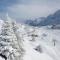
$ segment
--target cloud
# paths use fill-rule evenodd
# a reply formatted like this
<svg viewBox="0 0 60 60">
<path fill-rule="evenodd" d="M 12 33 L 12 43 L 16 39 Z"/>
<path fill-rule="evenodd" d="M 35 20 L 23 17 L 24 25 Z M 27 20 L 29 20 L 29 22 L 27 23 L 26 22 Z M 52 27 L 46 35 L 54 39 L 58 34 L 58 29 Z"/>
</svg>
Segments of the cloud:
<svg viewBox="0 0 60 60">
<path fill-rule="evenodd" d="M 0 0 L 0 18 L 4 17 L 4 16 L 8 10 L 9 9 L 7 8 L 12 6 L 20 3 L 20 0 Z"/>
<path fill-rule="evenodd" d="M 39 5 L 31 4 L 27 5 L 19 4 L 18 5 L 14 5 L 14 6 L 8 8 L 8 10 L 10 13 L 9 14 L 13 17 L 17 19 L 24 19 L 33 18 L 46 16 L 53 13 L 57 10 L 59 9 L 59 5 L 58 7 L 56 6 L 45 5 L 41 5 L 37 4 Z"/>
<path fill-rule="evenodd" d="M 20 4 L 27 5 L 32 4 L 39 5 L 37 4 L 42 5 L 54 5 L 59 4 L 60 6 L 60 0 L 0 0 L 0 12 L 5 11 L 7 11 L 7 7 L 9 7 L 13 5 Z"/>
<path fill-rule="evenodd" d="M 7 11 L 11 17 L 17 19 L 17 20 L 22 19 L 34 18 L 37 17 L 46 16 L 55 12 L 56 10 L 60 9 L 60 0 L 0 0 L 0 16 L 6 14 Z"/>
<path fill-rule="evenodd" d="M 0 12 L 2 12 L 7 11 L 7 7 L 11 6 L 15 4 L 20 3 L 19 0 L 0 0 Z"/>
</svg>

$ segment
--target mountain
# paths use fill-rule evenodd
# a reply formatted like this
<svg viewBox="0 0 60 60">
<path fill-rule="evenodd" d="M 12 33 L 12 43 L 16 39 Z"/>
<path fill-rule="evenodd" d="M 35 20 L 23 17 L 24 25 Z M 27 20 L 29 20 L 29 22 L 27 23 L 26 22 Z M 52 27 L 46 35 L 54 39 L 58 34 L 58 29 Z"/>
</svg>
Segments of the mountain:
<svg viewBox="0 0 60 60">
<path fill-rule="evenodd" d="M 40 18 L 40 21 L 39 22 L 36 22 L 37 21 L 39 20 L 39 18 L 35 20 L 34 21 L 33 20 L 29 21 L 30 24 L 29 25 L 32 25 L 32 26 L 46 26 L 46 25 L 57 25 L 60 24 L 60 10 L 56 11 L 54 14 L 52 14 L 46 17 L 47 17 L 42 19 Z M 28 21 L 27 24 L 28 24 Z M 33 22 L 32 21 L 33 21 Z M 32 22 L 32 23 L 31 23 Z M 36 23 L 35 23 L 36 22 Z"/>
<path fill-rule="evenodd" d="M 56 11 L 54 14 L 47 16 L 47 18 L 45 20 L 40 22 L 40 25 L 56 25 L 60 24 L 60 10 Z"/>
<path fill-rule="evenodd" d="M 41 18 L 37 18 L 33 20 L 34 19 L 28 20 L 27 19 L 26 24 L 33 26 L 39 26 L 40 22 L 45 20 L 45 17 L 39 17 Z"/>
</svg>

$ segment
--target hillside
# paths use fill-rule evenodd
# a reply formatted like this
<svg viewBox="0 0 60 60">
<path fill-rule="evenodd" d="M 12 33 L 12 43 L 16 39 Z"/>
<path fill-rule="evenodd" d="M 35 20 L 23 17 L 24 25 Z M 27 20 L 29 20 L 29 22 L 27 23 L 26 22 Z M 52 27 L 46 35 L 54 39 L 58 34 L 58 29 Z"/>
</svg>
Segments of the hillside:
<svg viewBox="0 0 60 60">
<path fill-rule="evenodd" d="M 0 28 L 1 32 L 0 30 L 0 60 L 2 59 L 3 60 L 7 60 L 5 59 L 10 60 L 60 60 L 60 39 L 59 41 L 60 37 L 60 29 L 50 29 L 46 26 L 38 28 L 39 27 L 34 27 L 26 25 L 16 23 L 15 21 L 5 20 L 7 21 L 2 21 L 2 24 L 0 24 L 1 27 Z M 6 57 L 3 57 L 4 56 Z"/>
</svg>

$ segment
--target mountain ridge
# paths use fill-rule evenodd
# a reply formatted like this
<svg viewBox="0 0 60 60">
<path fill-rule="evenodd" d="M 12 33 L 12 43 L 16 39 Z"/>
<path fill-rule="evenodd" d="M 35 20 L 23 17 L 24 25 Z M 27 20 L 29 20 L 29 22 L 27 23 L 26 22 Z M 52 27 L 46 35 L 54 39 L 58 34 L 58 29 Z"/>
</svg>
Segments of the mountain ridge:
<svg viewBox="0 0 60 60">
<path fill-rule="evenodd" d="M 40 21 L 37 23 L 38 20 L 39 20 L 39 18 L 38 18 L 33 21 L 33 20 L 28 20 L 28 21 L 26 21 L 26 24 L 31 25 L 31 26 L 47 26 L 47 25 L 57 25 L 60 24 L 60 10 L 57 11 L 54 14 L 48 15 L 46 18 L 44 16 L 43 19 L 40 18 Z M 36 23 L 35 23 L 36 22 Z"/>
</svg>

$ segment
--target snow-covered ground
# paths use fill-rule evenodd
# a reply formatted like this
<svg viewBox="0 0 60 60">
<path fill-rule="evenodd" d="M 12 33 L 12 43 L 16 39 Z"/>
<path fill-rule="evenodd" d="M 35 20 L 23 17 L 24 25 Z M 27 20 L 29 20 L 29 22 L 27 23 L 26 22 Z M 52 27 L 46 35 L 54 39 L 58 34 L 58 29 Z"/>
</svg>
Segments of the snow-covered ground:
<svg viewBox="0 0 60 60">
<path fill-rule="evenodd" d="M 24 50 L 24 53 L 22 57 L 23 60 L 60 60 L 60 29 L 49 29 L 46 27 L 36 28 L 38 27 L 33 27 L 21 24 L 15 23 L 15 28 L 18 30 L 15 31 L 12 27 L 11 32 L 9 29 L 10 33 L 9 31 L 10 36 L 12 32 L 12 36 L 8 37 L 10 38 L 14 38 L 13 39 L 12 43 L 10 39 L 9 42 L 11 43 L 7 44 L 8 47 L 6 47 L 10 50 L 8 51 L 11 51 L 11 49 L 14 51 L 15 51 L 15 55 L 18 54 L 19 55 L 14 49 L 11 48 L 13 47 L 9 45 L 9 44 L 14 43 L 15 47 L 16 49 L 16 47 L 19 48 L 21 53 L 23 53 L 22 50 Z M 3 23 L 4 23 L 1 19 L 0 28 L 0 32 L 1 34 Z M 0 59 L 0 60 L 4 60 L 1 56 Z M 8 38 L 7 36 L 6 38 Z"/>
<path fill-rule="evenodd" d="M 36 28 L 22 25 L 19 26 L 21 26 L 20 30 L 19 30 L 23 37 L 24 42 L 22 43 L 24 43 L 24 47 L 25 51 L 26 51 L 24 56 L 24 60 L 60 60 L 60 45 L 59 47 L 60 43 L 60 30 L 58 29 L 54 30 L 56 29 L 49 29 L 45 27 L 37 28 L 36 26 Z M 37 48 L 37 50 L 34 49 L 38 46 L 41 46 Z M 32 34 L 34 34 L 33 38 L 32 35 Z M 40 51 L 41 50 L 42 50 L 42 52 Z M 37 35 L 37 36 L 36 37 L 36 35 Z M 40 50 L 39 49 L 40 48 Z"/>
</svg>

